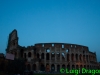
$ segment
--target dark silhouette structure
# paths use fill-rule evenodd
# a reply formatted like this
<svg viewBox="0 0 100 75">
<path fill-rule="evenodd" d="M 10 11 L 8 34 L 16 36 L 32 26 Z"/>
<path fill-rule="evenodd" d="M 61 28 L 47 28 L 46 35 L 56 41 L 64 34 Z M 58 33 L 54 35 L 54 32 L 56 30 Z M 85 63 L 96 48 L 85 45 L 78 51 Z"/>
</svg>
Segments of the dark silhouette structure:
<svg viewBox="0 0 100 75">
<path fill-rule="evenodd" d="M 33 46 L 31 46 L 23 47 L 18 44 L 18 39 L 17 30 L 14 29 L 9 35 L 8 44 L 6 51 L 6 52 L 11 53 L 15 55 L 15 58 L 25 58 L 27 60 L 26 63 L 26 68 L 29 70 L 40 71 L 38 70 L 45 71 L 47 63 L 49 66 L 50 71 L 58 71 L 62 68 L 75 69 L 85 67 L 83 68 L 92 69 L 96 69 L 98 67 L 97 62 L 96 53 L 94 52 L 90 52 L 87 46 L 77 45 L 77 44 L 61 43 L 38 43 Z"/>
</svg>

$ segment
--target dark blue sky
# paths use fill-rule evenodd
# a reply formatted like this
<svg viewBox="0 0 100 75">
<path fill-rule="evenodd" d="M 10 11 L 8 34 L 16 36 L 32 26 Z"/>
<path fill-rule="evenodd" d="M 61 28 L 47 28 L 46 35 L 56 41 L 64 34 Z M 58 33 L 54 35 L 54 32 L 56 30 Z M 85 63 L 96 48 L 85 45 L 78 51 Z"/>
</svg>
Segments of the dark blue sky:
<svg viewBox="0 0 100 75">
<path fill-rule="evenodd" d="M 98 61 L 100 61 L 100 21 L 100 0 L 0 0 L 0 52 L 6 53 L 5 52 L 5 48 L 6 50 L 8 36 L 10 32 L 14 29 L 17 29 L 18 32 L 19 42 L 20 45 L 25 46 L 33 45 L 36 43 L 53 42 L 68 43 L 84 45 L 89 47 L 89 50 L 95 52 L 96 50 Z"/>
</svg>

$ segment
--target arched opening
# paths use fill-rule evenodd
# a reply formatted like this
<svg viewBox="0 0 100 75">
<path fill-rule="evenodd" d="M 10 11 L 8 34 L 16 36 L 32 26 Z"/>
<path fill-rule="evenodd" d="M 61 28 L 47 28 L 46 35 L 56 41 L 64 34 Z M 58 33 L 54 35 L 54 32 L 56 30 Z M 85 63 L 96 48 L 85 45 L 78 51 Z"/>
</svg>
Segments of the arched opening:
<svg viewBox="0 0 100 75">
<path fill-rule="evenodd" d="M 79 69 L 79 67 L 80 66 L 76 65 L 76 69 Z"/>
<path fill-rule="evenodd" d="M 85 54 L 85 51 L 83 49 L 83 54 Z"/>
<path fill-rule="evenodd" d="M 64 70 L 66 68 L 64 64 L 63 63 L 62 67 Z"/>
<path fill-rule="evenodd" d="M 54 44 L 52 44 L 52 47 L 54 47 Z"/>
<path fill-rule="evenodd" d="M 85 55 L 83 55 L 83 60 L 85 63 Z"/>
<path fill-rule="evenodd" d="M 88 63 L 88 55 L 86 55 L 86 60 Z"/>
<path fill-rule="evenodd" d="M 80 61 L 82 61 L 82 55 L 81 54 L 79 55 Z"/>
<path fill-rule="evenodd" d="M 81 64 L 80 67 L 81 70 L 83 68 Z"/>
<path fill-rule="evenodd" d="M 41 71 L 45 71 L 45 67 L 42 63 L 40 69 Z"/>
<path fill-rule="evenodd" d="M 74 61 L 74 54 L 72 52 L 71 56 L 71 60 Z"/>
<path fill-rule="evenodd" d="M 26 53 L 24 53 L 24 58 L 26 58 Z"/>
<path fill-rule="evenodd" d="M 64 45 L 62 45 L 62 48 L 64 48 Z"/>
<path fill-rule="evenodd" d="M 87 69 L 89 69 L 89 65 L 87 65 Z"/>
<path fill-rule="evenodd" d="M 65 61 L 65 53 L 62 53 L 62 61 Z"/>
<path fill-rule="evenodd" d="M 55 54 L 58 56 L 56 57 L 58 61 L 59 59 L 60 61 L 60 53 Z"/>
<path fill-rule="evenodd" d="M 55 53 L 51 53 L 51 60 L 53 60 L 54 62 L 55 58 Z"/>
<path fill-rule="evenodd" d="M 39 53 L 37 53 L 37 58 L 39 58 Z"/>
<path fill-rule="evenodd" d="M 13 42 L 13 46 L 17 45 L 16 44 L 14 40 Z"/>
<path fill-rule="evenodd" d="M 52 72 L 55 71 L 55 65 L 53 63 L 51 66 L 51 70 Z"/>
<path fill-rule="evenodd" d="M 72 65 L 72 69 L 75 69 L 75 65 Z"/>
<path fill-rule="evenodd" d="M 36 71 L 36 64 L 33 64 L 32 66 L 32 70 L 35 71 Z"/>
<path fill-rule="evenodd" d="M 41 54 L 41 59 L 44 59 L 44 53 Z"/>
<path fill-rule="evenodd" d="M 44 47 L 44 44 L 42 44 L 42 47 Z"/>
<path fill-rule="evenodd" d="M 82 70 L 83 66 L 81 64 L 80 66 L 80 73 L 82 73 Z"/>
<path fill-rule="evenodd" d="M 57 65 L 57 72 L 60 72 L 60 65 Z"/>
<path fill-rule="evenodd" d="M 49 60 L 49 53 L 46 53 L 46 60 Z"/>
<path fill-rule="evenodd" d="M 86 65 L 84 65 L 85 70 L 86 69 Z"/>
<path fill-rule="evenodd" d="M 66 53 L 70 52 L 68 51 L 70 50 L 66 49 Z"/>
<path fill-rule="evenodd" d="M 71 61 L 69 59 L 70 55 L 68 53 L 67 55 L 67 61 Z"/>
<path fill-rule="evenodd" d="M 72 48 L 72 45 L 71 46 Z"/>
<path fill-rule="evenodd" d="M 69 71 L 70 69 L 70 65 L 68 63 L 67 68 Z"/>
<path fill-rule="evenodd" d="M 76 61 L 78 61 L 78 54 L 76 54 Z"/>
<path fill-rule="evenodd" d="M 31 69 L 31 67 L 29 63 L 27 66 L 28 71 L 32 70 Z"/>
<path fill-rule="evenodd" d="M 46 70 L 47 72 L 50 71 L 50 67 L 49 63 L 46 63 Z"/>
<path fill-rule="evenodd" d="M 28 57 L 31 57 L 31 52 L 28 52 Z"/>
<path fill-rule="evenodd" d="M 50 51 L 49 47 L 48 49 L 47 47 L 46 52 L 49 53 Z"/>
</svg>

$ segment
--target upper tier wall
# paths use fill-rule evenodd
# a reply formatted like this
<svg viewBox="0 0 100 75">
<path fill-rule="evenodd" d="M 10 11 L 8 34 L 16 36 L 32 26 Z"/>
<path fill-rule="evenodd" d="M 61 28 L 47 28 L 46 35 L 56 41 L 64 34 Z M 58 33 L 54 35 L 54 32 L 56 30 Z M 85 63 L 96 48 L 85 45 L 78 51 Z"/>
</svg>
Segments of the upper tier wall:
<svg viewBox="0 0 100 75">
<path fill-rule="evenodd" d="M 45 48 L 55 47 L 58 48 L 65 48 L 70 49 L 68 48 L 77 49 L 81 50 L 82 49 L 88 51 L 88 47 L 86 46 L 85 46 L 74 44 L 61 43 L 39 43 L 34 45 L 36 46 L 34 47 L 42 48 L 40 47 Z"/>
</svg>

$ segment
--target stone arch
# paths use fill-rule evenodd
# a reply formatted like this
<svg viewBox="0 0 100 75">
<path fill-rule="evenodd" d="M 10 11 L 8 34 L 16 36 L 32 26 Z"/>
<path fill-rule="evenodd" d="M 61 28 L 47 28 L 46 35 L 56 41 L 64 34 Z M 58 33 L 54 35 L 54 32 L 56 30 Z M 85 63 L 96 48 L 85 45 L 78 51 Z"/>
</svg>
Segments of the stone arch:
<svg viewBox="0 0 100 75">
<path fill-rule="evenodd" d="M 88 63 L 88 55 L 86 55 L 86 60 Z"/>
<path fill-rule="evenodd" d="M 85 63 L 85 55 L 83 55 L 83 60 Z"/>
<path fill-rule="evenodd" d="M 28 63 L 27 68 L 30 72 L 31 68 L 31 65 L 29 64 Z"/>
<path fill-rule="evenodd" d="M 68 63 L 67 68 L 69 71 L 70 69 L 70 65 Z"/>
<path fill-rule="evenodd" d="M 82 67 L 84 66 L 80 65 L 80 69 L 84 68 Z"/>
<path fill-rule="evenodd" d="M 62 56 L 62 61 L 65 61 L 65 53 L 63 51 Z"/>
<path fill-rule="evenodd" d="M 60 53 L 56 53 L 56 56 L 57 60 L 60 60 Z"/>
<path fill-rule="evenodd" d="M 79 67 L 80 66 L 76 65 L 76 69 L 79 69 Z"/>
<path fill-rule="evenodd" d="M 72 65 L 72 69 L 75 69 L 75 65 Z"/>
<path fill-rule="evenodd" d="M 50 71 L 50 67 L 49 63 L 46 63 L 46 69 L 45 69 L 47 72 Z"/>
<path fill-rule="evenodd" d="M 39 58 L 39 53 L 37 53 L 37 58 Z"/>
<path fill-rule="evenodd" d="M 45 71 L 45 67 L 44 64 L 41 64 L 40 69 L 41 71 Z"/>
<path fill-rule="evenodd" d="M 57 72 L 60 72 L 60 65 L 57 65 Z"/>
<path fill-rule="evenodd" d="M 50 51 L 49 47 L 48 49 L 47 47 L 46 52 L 49 53 Z"/>
<path fill-rule="evenodd" d="M 51 66 L 51 71 L 55 71 L 55 65 L 53 63 Z"/>
<path fill-rule="evenodd" d="M 36 71 L 36 64 L 33 64 L 32 66 L 32 70 L 35 71 Z"/>
<path fill-rule="evenodd" d="M 71 56 L 71 60 L 74 61 L 74 54 L 72 52 Z"/>
<path fill-rule="evenodd" d="M 80 54 L 79 57 L 80 61 L 82 61 L 82 54 Z"/>
<path fill-rule="evenodd" d="M 51 54 L 51 59 L 54 60 L 55 60 L 55 53 L 53 51 Z"/>
<path fill-rule="evenodd" d="M 69 51 L 69 49 L 66 49 L 66 53 L 70 52 Z"/>
<path fill-rule="evenodd" d="M 83 54 L 85 54 L 85 51 L 83 49 Z"/>
<path fill-rule="evenodd" d="M 54 47 L 54 44 L 52 44 L 52 47 Z"/>
<path fill-rule="evenodd" d="M 49 53 L 46 53 L 46 60 L 49 60 Z"/>
<path fill-rule="evenodd" d="M 28 52 L 28 57 L 31 57 L 31 52 Z"/>
<path fill-rule="evenodd" d="M 85 70 L 86 69 L 86 65 L 84 65 Z"/>
<path fill-rule="evenodd" d="M 44 53 L 41 54 L 41 59 L 44 59 Z"/>
<path fill-rule="evenodd" d="M 50 64 L 48 63 L 46 63 L 46 66 Z"/>
<path fill-rule="evenodd" d="M 78 61 L 78 54 L 76 54 L 75 57 L 76 57 L 76 61 Z"/>
<path fill-rule="evenodd" d="M 62 68 L 64 68 L 65 70 L 66 67 L 64 63 L 62 66 Z"/>
<path fill-rule="evenodd" d="M 87 65 L 87 69 L 89 69 L 89 65 Z"/>
<path fill-rule="evenodd" d="M 70 61 L 69 57 L 70 59 L 70 57 L 69 53 L 68 55 L 67 53 L 67 61 Z"/>
</svg>

